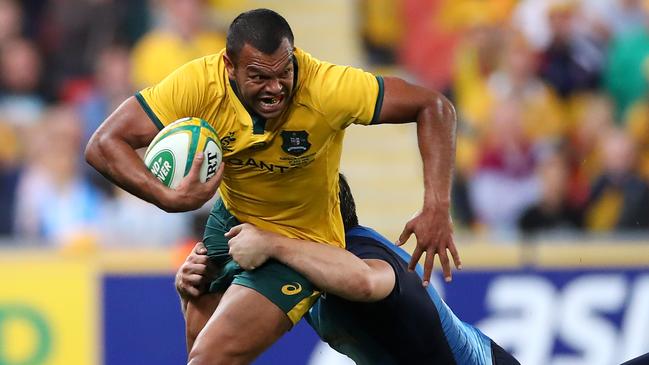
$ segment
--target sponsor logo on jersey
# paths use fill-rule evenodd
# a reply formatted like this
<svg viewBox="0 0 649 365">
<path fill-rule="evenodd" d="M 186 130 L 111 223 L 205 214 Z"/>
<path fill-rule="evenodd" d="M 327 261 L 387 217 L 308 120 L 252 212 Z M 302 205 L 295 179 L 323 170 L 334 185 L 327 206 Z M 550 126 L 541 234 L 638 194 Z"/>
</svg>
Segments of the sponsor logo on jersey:
<svg viewBox="0 0 649 365">
<path fill-rule="evenodd" d="M 226 152 L 233 152 L 234 148 L 230 145 L 236 141 L 235 134 L 235 132 L 229 132 L 228 134 L 220 139 L 222 151 L 225 153 Z"/>
<path fill-rule="evenodd" d="M 227 164 L 234 166 L 247 166 L 254 167 L 258 169 L 270 172 L 278 172 L 283 173 L 289 170 L 291 166 L 287 166 L 277 165 L 272 163 L 268 163 L 264 161 L 259 161 L 252 158 L 245 159 L 247 160 L 234 157 L 226 159 Z"/>
<path fill-rule="evenodd" d="M 311 146 L 308 140 L 308 133 L 303 130 L 301 131 L 282 131 L 281 134 L 283 141 L 282 145 L 282 149 L 286 152 L 294 156 L 299 156 L 306 152 Z"/>
<path fill-rule="evenodd" d="M 281 290 L 283 294 L 291 296 L 294 295 L 299 294 L 302 290 L 302 288 L 300 284 L 296 282 L 292 282 L 294 283 L 287 284 L 283 286 L 282 286 Z"/>
</svg>

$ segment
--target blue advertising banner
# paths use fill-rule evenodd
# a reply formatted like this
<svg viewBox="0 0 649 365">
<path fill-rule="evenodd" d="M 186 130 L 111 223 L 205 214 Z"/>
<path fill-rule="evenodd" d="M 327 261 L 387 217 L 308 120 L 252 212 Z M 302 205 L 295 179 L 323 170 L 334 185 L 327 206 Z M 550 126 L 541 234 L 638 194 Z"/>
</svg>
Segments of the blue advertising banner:
<svg viewBox="0 0 649 365">
<path fill-rule="evenodd" d="M 585 269 L 491 269 L 457 272 L 452 283 L 442 284 L 438 277 L 434 282 L 439 292 L 460 319 L 475 325 L 516 356 L 523 365 L 614 365 L 649 351 L 649 271 L 638 267 L 620 269 L 599 268 Z M 108 275 L 103 278 L 104 313 L 103 318 L 104 365 L 181 364 L 185 361 L 184 335 L 183 322 L 171 275 L 153 276 L 136 275 L 132 276 Z M 310 328 L 302 321 L 256 361 L 256 365 L 275 364 L 341 365 L 352 363 L 321 343 Z"/>
<path fill-rule="evenodd" d="M 459 318 L 478 327 L 502 346 L 512 352 L 523 365 L 606 365 L 619 364 L 624 361 L 649 351 L 649 272 L 646 268 L 544 269 L 534 269 L 471 271 L 455 274 L 453 282 L 442 287 L 443 297 Z"/>
<path fill-rule="evenodd" d="M 104 365 L 140 365 L 144 364 L 175 365 L 186 363 L 184 324 L 177 295 L 173 286 L 173 275 L 106 275 L 103 280 L 103 294 L 104 300 L 103 325 Z M 273 364 L 308 364 L 316 346 L 320 342 L 314 332 L 305 322 L 302 321 L 256 361 L 256 365 Z"/>
<path fill-rule="evenodd" d="M 103 333 L 104 365 L 176 364 L 185 364 L 187 359 L 184 338 L 184 323 L 177 294 L 173 288 L 173 275 L 106 275 L 103 279 Z"/>
</svg>

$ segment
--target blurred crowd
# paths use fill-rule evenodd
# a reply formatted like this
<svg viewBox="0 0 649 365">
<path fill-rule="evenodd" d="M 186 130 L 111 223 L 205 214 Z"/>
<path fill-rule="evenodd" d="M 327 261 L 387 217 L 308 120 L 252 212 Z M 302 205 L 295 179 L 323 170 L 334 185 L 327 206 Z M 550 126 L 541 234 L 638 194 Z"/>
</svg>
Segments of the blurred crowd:
<svg viewBox="0 0 649 365">
<path fill-rule="evenodd" d="M 359 33 L 371 71 L 396 70 L 416 82 L 441 90 L 455 103 L 459 117 L 457 168 L 453 196 L 454 216 L 457 226 L 473 232 L 487 231 L 533 237 L 540 233 L 620 232 L 635 233 L 649 230 L 649 0 L 358 0 Z M 206 213 L 168 214 L 118 189 L 84 163 L 82 150 L 93 132 L 111 111 L 137 90 L 157 82 L 182 63 L 224 47 L 224 25 L 215 14 L 226 0 L 0 0 L 0 237 L 19 238 L 0 240 L 24 244 L 132 246 L 137 243 L 168 246 L 198 236 Z"/>
<path fill-rule="evenodd" d="M 542 235 L 614 232 L 646 239 L 649 226 L 649 96 L 649 0 L 461 0 L 417 1 L 391 1 L 398 5 L 404 21 L 389 34 L 401 34 L 401 38 L 383 42 L 366 35 L 377 60 L 395 60 L 418 80 L 443 90 L 455 104 L 459 115 L 457 169 L 453 198 L 455 222 L 470 230 L 535 238 Z M 385 25 L 376 20 L 372 27 L 386 31 Z"/>
<path fill-rule="evenodd" d="M 205 213 L 169 214 L 115 187 L 86 164 L 83 157 L 83 150 L 89 138 L 110 112 L 137 90 L 157 82 L 177 67 L 190 60 L 221 49 L 225 43 L 223 32 L 211 26 L 205 2 L 197 0 L 113 0 L 82 1 L 76 0 L 28 1 L 0 0 L 0 235 L 20 239 L 3 241 L 9 243 L 84 246 L 131 246 L 139 244 L 168 246 L 194 237 Z"/>
</svg>

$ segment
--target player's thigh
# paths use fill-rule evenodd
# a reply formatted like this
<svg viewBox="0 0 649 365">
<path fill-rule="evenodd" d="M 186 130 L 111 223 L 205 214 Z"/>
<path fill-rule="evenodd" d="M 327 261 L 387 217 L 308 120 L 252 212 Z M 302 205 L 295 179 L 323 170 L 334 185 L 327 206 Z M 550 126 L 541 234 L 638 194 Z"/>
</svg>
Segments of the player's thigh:
<svg viewBox="0 0 649 365">
<path fill-rule="evenodd" d="M 250 288 L 234 284 L 228 288 L 216 310 L 198 336 L 190 353 L 190 365 L 207 364 L 247 364 L 251 362 L 292 327 L 292 323 L 284 311 L 264 296 Z"/>
<path fill-rule="evenodd" d="M 247 287 L 256 291 L 268 299 L 284 312 L 294 325 L 296 324 L 315 302 L 318 298 L 320 294 L 314 286 L 302 275 L 296 271 L 280 262 L 273 259 L 270 259 L 257 269 L 250 271 L 243 271 L 234 276 L 233 284 L 235 284 Z"/>
<path fill-rule="evenodd" d="M 224 293 L 208 293 L 188 300 L 185 314 L 185 323 L 187 347 L 188 351 L 190 351 L 196 338 L 200 332 L 205 326 L 214 313 Z"/>
</svg>

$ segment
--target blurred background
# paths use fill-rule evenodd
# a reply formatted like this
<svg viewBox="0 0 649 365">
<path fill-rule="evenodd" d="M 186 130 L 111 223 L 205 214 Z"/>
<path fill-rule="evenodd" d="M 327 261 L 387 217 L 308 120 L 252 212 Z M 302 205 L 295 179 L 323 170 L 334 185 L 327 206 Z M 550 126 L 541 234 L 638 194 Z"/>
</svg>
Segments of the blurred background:
<svg viewBox="0 0 649 365">
<path fill-rule="evenodd" d="M 450 284 L 436 285 L 460 318 L 477 325 L 526 364 L 616 364 L 649 350 L 649 0 L 276 0 L 0 0 L 0 365 L 65 364 L 175 364 L 184 362 L 182 319 L 172 286 L 173 272 L 202 233 L 209 205 L 193 213 L 169 214 L 114 187 L 85 163 L 82 152 L 91 134 L 122 101 L 190 60 L 222 49 L 228 24 L 240 11 L 265 6 L 283 14 L 294 29 L 297 46 L 326 61 L 357 66 L 381 75 L 395 75 L 442 92 L 455 104 L 459 119 L 453 205 L 456 239 L 465 267 Z M 372 227 L 395 240 L 409 217 L 421 207 L 423 190 L 415 127 L 407 126 L 349 127 L 341 165 L 356 195 L 361 223 Z M 257 363 L 262 364 L 342 364 L 346 362 L 319 345 L 309 328 L 301 324 Z"/>
</svg>

